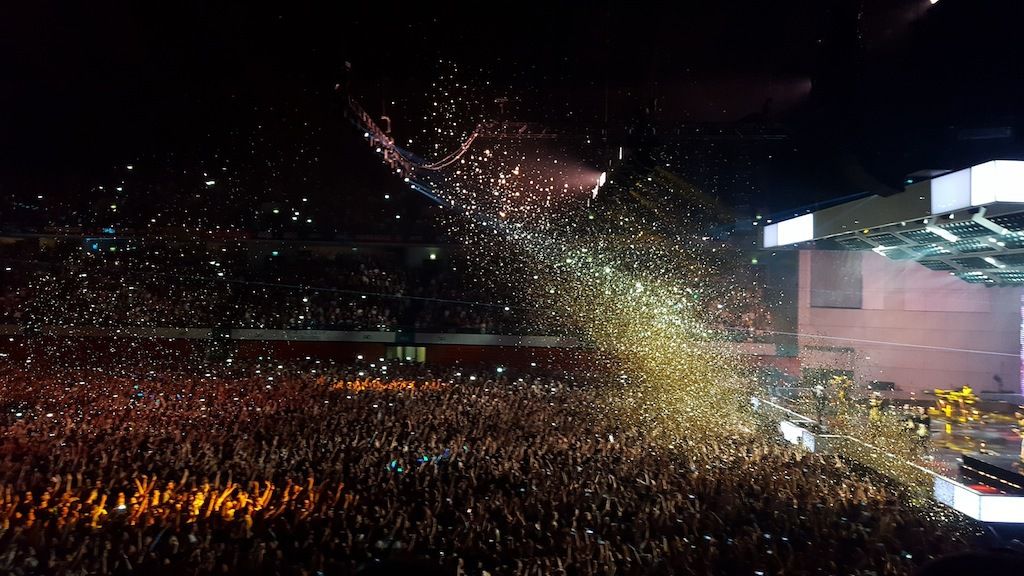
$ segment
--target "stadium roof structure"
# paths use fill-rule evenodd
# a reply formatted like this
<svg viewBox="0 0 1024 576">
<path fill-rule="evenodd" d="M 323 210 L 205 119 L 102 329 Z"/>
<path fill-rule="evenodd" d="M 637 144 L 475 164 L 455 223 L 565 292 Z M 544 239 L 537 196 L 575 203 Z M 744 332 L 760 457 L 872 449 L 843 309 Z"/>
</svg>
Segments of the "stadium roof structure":
<svg viewBox="0 0 1024 576">
<path fill-rule="evenodd" d="M 933 270 L 946 271 L 967 282 L 995 286 L 1024 286 L 1024 160 L 995 160 L 908 185 L 904 191 L 890 196 L 872 195 L 764 226 L 762 239 L 764 248 L 788 246 L 840 250 L 871 250 L 894 260 L 913 260 Z"/>
</svg>

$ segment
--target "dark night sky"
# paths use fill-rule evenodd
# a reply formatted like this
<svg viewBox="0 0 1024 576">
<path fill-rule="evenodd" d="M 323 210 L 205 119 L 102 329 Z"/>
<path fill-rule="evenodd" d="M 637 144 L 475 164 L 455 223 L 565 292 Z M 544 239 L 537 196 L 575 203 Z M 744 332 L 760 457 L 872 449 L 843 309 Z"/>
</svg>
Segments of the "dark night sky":
<svg viewBox="0 0 1024 576">
<path fill-rule="evenodd" d="M 606 126 L 613 135 L 653 109 L 651 121 L 666 127 L 685 122 L 733 122 L 762 111 L 771 97 L 770 119 L 787 127 L 799 148 L 812 151 L 774 169 L 766 187 L 802 189 L 765 202 L 777 208 L 802 199 L 836 196 L 876 185 L 897 186 L 905 173 L 924 168 L 956 168 L 991 156 L 1021 156 L 1021 109 L 1024 105 L 1024 50 L 1018 36 L 1024 5 L 1020 0 L 943 0 L 933 8 L 927 0 L 810 0 L 691 2 L 578 1 L 558 2 L 388 2 L 276 3 L 272 7 L 244 1 L 116 2 L 65 3 L 40 0 L 9 6 L 0 22 L 0 64 L 5 71 L 0 100 L 0 191 L 7 199 L 42 189 L 57 195 L 78 195 L 116 165 L 173 158 L 177 168 L 216 157 L 252 171 L 250 183 L 265 177 L 297 186 L 326 187 L 364 169 L 367 158 L 347 153 L 336 141 L 351 137 L 333 84 L 346 80 L 373 113 L 386 101 L 396 122 L 415 117 L 427 85 L 445 69 L 439 62 L 457 62 L 465 80 L 480 85 L 482 102 L 504 95 L 514 99 L 514 118 L 539 121 L 575 132 L 594 132 Z M 964 140 L 962 128 L 1013 127 L 1012 138 Z M 344 75 L 344 62 L 352 62 L 351 76 Z"/>
</svg>

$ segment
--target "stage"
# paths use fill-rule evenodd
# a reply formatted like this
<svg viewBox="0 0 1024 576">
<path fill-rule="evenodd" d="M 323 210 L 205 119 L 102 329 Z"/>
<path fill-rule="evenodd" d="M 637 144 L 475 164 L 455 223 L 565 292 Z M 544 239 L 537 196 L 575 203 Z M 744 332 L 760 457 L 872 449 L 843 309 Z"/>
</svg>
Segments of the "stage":
<svg viewBox="0 0 1024 576">
<path fill-rule="evenodd" d="M 883 474 L 927 490 L 935 500 L 972 518 L 986 523 L 1024 526 L 1024 478 L 1020 459 L 1021 439 L 1016 430 L 1015 422 L 1008 418 L 988 418 L 976 421 L 962 422 L 935 417 L 931 418 L 928 456 L 918 462 L 909 462 L 855 438 L 818 432 L 814 420 L 773 401 L 760 398 L 751 398 L 755 410 L 773 413 L 779 420 L 779 430 L 784 439 L 809 451 L 820 453 L 834 453 L 855 459 Z"/>
<path fill-rule="evenodd" d="M 934 417 L 931 422 L 930 468 L 945 476 L 955 477 L 960 482 L 985 491 L 992 490 L 1002 493 L 1024 496 L 1024 464 L 1021 460 L 1021 438 L 1011 422 L 998 419 L 963 423 Z"/>
</svg>

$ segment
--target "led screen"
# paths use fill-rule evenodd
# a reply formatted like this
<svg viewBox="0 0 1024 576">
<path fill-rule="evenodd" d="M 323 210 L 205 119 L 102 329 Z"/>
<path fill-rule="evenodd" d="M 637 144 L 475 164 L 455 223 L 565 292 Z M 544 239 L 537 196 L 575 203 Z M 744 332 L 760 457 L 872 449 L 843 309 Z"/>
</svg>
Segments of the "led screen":
<svg viewBox="0 0 1024 576">
<path fill-rule="evenodd" d="M 814 238 L 814 225 L 813 214 L 806 214 L 806 215 L 791 219 L 767 226 L 764 233 L 764 247 L 782 246 L 810 240 Z"/>
<path fill-rule="evenodd" d="M 935 178 L 931 182 L 931 214 L 939 214 L 955 211 L 972 205 L 971 190 L 971 169 L 966 169 Z"/>
</svg>

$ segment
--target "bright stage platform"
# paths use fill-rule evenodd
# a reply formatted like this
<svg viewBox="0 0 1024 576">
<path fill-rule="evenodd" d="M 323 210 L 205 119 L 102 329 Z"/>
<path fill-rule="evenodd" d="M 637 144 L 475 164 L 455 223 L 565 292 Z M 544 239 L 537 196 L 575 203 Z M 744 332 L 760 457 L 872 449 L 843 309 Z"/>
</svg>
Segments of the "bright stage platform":
<svg viewBox="0 0 1024 576">
<path fill-rule="evenodd" d="M 963 423 L 935 418 L 931 419 L 931 433 L 928 458 L 921 462 L 908 462 L 851 437 L 815 432 L 817 428 L 813 419 L 770 400 L 755 397 L 752 402 L 758 411 L 768 410 L 779 416 L 779 430 L 787 441 L 817 453 L 837 453 L 857 459 L 881 473 L 903 480 L 910 478 L 919 486 L 924 486 L 935 500 L 977 520 L 988 523 L 1024 525 L 1024 468 L 1021 461 L 1021 438 L 1009 422 L 993 421 Z"/>
</svg>

